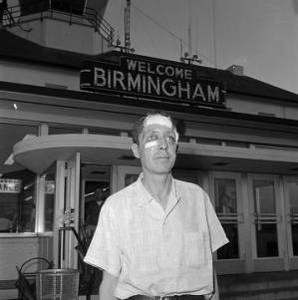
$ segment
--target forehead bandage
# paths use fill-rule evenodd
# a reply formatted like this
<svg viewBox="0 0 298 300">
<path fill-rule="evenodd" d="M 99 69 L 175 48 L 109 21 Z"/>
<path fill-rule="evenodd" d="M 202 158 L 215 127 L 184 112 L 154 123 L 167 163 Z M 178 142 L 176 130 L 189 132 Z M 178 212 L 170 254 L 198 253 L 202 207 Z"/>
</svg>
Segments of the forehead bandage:
<svg viewBox="0 0 298 300">
<path fill-rule="evenodd" d="M 149 126 L 147 125 L 157 124 L 165 126 L 172 129 L 173 125 L 170 119 L 167 117 L 160 115 L 154 115 L 150 116 L 150 114 L 145 120 L 144 127 Z"/>
<path fill-rule="evenodd" d="M 147 126 L 156 124 L 157 125 L 161 125 L 167 127 L 171 129 L 174 129 L 176 143 L 177 141 L 178 143 L 179 135 L 170 118 L 167 117 L 162 115 L 150 115 L 145 119 L 144 126 L 144 127 L 148 127 Z M 148 147 L 156 146 L 156 144 L 152 144 L 152 143 L 156 141 L 153 141 L 148 143 L 144 146 L 147 148 Z M 150 144 L 149 146 L 146 145 Z"/>
</svg>

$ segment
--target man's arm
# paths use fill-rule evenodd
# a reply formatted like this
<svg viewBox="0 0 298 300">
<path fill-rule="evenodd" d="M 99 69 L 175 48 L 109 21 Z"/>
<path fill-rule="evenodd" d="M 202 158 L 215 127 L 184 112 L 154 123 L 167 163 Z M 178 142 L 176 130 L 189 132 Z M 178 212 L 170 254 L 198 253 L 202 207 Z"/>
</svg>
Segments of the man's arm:
<svg viewBox="0 0 298 300">
<path fill-rule="evenodd" d="M 116 296 L 115 298 L 114 293 L 116 286 L 116 282 L 117 284 L 118 277 L 114 276 L 109 273 L 105 271 L 103 271 L 103 277 L 99 290 L 99 299 L 102 300 L 116 300 Z"/>
</svg>

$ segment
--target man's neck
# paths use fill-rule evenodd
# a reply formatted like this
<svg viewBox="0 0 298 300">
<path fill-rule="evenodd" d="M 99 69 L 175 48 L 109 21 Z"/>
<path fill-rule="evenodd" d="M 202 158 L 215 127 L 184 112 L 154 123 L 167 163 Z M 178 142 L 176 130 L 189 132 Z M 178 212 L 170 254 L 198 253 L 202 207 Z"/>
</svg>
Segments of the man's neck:
<svg viewBox="0 0 298 300">
<path fill-rule="evenodd" d="M 155 199 L 159 201 L 159 202 L 165 210 L 168 201 L 168 197 L 170 193 L 171 189 L 172 182 L 172 178 L 171 174 L 158 174 L 146 176 L 146 172 L 144 174 L 143 181 L 142 179 L 143 184 L 148 191 Z"/>
</svg>

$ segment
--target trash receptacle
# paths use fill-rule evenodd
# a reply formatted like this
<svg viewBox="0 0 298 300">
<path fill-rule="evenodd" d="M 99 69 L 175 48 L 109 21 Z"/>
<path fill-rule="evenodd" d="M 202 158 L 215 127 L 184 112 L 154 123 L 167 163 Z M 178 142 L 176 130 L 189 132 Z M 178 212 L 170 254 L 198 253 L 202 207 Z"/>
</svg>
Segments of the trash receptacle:
<svg viewBox="0 0 298 300">
<path fill-rule="evenodd" d="M 75 269 L 63 268 L 65 269 L 52 269 L 39 271 L 37 274 L 36 283 L 36 292 L 37 300 L 78 300 L 79 284 L 79 271 Z"/>
</svg>

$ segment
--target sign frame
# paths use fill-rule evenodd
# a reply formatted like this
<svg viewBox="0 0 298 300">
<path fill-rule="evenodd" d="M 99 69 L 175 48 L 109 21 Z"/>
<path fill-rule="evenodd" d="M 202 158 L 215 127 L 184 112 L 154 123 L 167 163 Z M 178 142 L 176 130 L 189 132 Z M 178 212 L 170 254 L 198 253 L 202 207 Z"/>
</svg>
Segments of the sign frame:
<svg viewBox="0 0 298 300">
<path fill-rule="evenodd" d="M 179 105 L 192 106 L 206 106 L 220 108 L 225 108 L 225 96 L 226 92 L 223 82 L 218 81 L 200 76 L 196 66 L 179 63 L 172 63 L 166 60 L 148 59 L 137 56 L 120 54 L 117 58 L 117 61 L 111 61 L 102 59 L 96 61 L 88 60 L 82 61 L 82 68 L 80 72 L 80 89 L 85 90 L 107 93 L 122 96 L 126 96 L 138 98 L 138 100 L 148 100 Z"/>
</svg>

